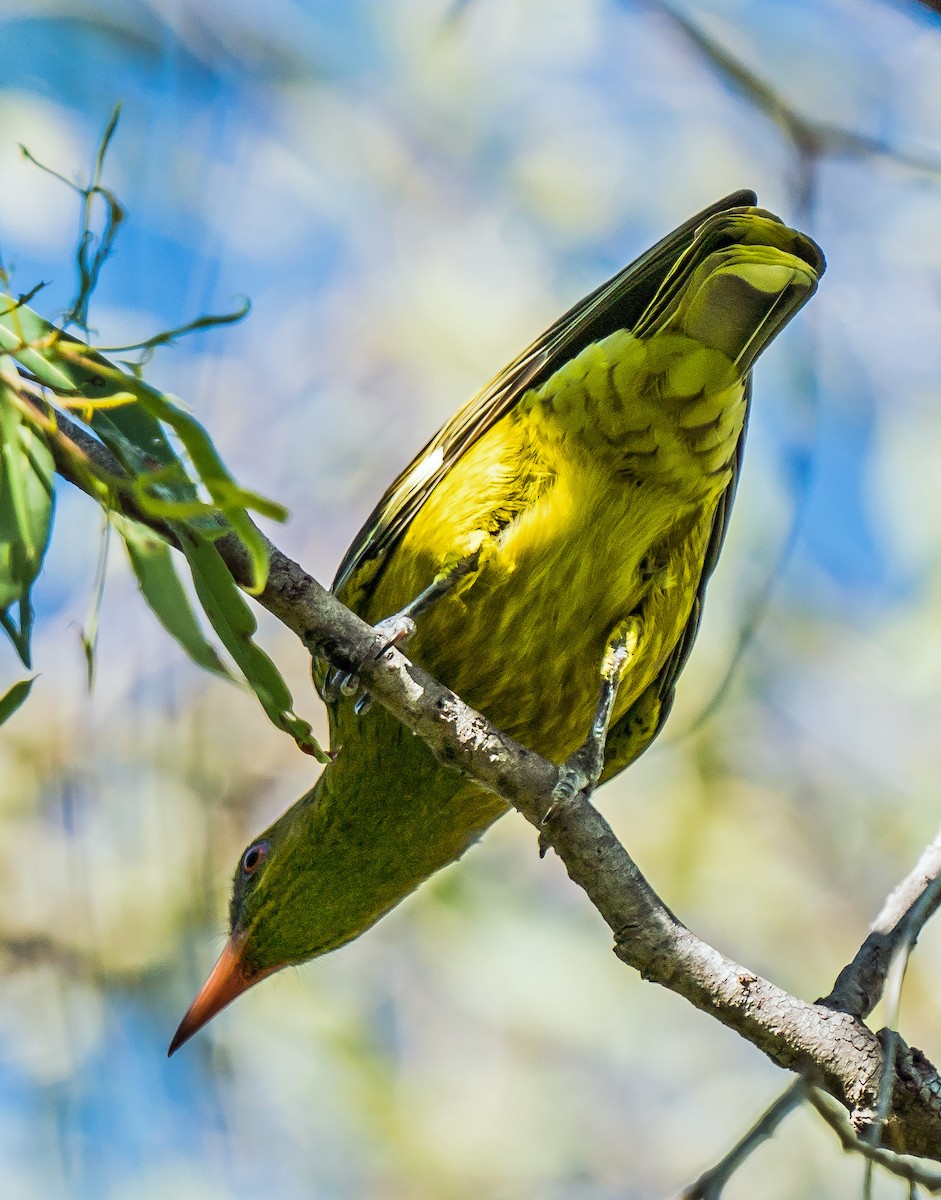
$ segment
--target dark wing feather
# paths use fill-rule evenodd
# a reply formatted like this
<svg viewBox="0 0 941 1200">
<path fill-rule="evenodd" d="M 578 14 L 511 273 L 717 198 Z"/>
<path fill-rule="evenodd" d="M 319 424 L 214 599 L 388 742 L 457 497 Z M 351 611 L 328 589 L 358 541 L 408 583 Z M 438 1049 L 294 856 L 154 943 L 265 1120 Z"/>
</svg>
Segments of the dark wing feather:
<svg viewBox="0 0 941 1200">
<path fill-rule="evenodd" d="M 394 548 L 424 502 L 457 460 L 508 412 L 528 389 L 537 387 L 591 343 L 619 329 L 632 329 L 649 305 L 675 261 L 692 242 L 699 226 L 711 217 L 729 210 L 754 206 L 758 200 L 753 192 L 741 189 L 696 214 L 564 314 L 545 333 L 510 364 L 443 427 L 390 486 L 347 551 L 334 580 L 333 591 L 360 612 L 371 595 Z"/>
</svg>

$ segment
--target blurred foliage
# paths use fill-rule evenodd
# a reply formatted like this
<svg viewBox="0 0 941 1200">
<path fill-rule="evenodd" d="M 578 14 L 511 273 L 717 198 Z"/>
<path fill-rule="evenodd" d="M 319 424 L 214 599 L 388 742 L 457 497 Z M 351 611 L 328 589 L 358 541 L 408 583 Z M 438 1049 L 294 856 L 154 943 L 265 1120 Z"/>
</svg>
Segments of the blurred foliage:
<svg viewBox="0 0 941 1200">
<path fill-rule="evenodd" d="M 108 167 L 128 214 L 86 316 L 96 345 L 133 345 L 193 312 L 229 311 L 251 294 L 250 320 L 158 351 L 147 373 L 163 393 L 184 396 L 235 476 L 294 510 L 278 543 L 324 580 L 389 479 L 460 402 L 572 302 L 695 209 L 740 185 L 819 240 L 831 264 L 819 297 L 761 362 L 738 508 L 675 713 L 657 747 L 599 796 L 616 829 L 675 912 L 725 951 L 808 999 L 827 991 L 889 889 L 936 830 L 941 759 L 941 478 L 933 460 L 941 431 L 941 22 L 925 4 L 867 0 L 712 0 L 668 6 L 648 0 L 438 0 L 147 4 L 45 2 L 4 7 L 5 80 L 0 91 L 0 239 L 14 295 L 44 279 L 43 312 L 68 314 L 73 303 L 74 196 L 20 157 L 18 143 L 68 176 L 93 154 L 99 130 L 118 99 L 126 104 Z M 0 735 L 0 1194 L 27 1197 L 345 1197 L 594 1199 L 671 1196 L 725 1150 L 787 1080 L 749 1046 L 617 964 L 602 924 L 520 820 L 503 819 L 476 849 L 347 950 L 258 987 L 168 1065 L 164 1047 L 223 933 L 227 874 L 245 840 L 310 784 L 311 761 L 258 716 L 252 697 L 197 670 L 137 601 L 138 577 L 117 554 L 107 558 L 95 691 L 88 697 L 79 628 L 93 592 L 100 513 L 89 499 L 57 483 L 54 532 L 38 582 L 17 566 L 34 608 L 32 693 Z M 728 1186 L 730 1200 L 857 1195 L 862 1171 L 811 1112 L 796 1112 Z M 929 925 L 912 960 L 902 1007 L 902 1033 L 937 1063 L 941 933 Z M 303 650 L 261 613 L 259 637 L 322 735 Z M 24 680 L 22 663 L 6 654 L 0 694 Z M 897 1181 L 877 1180 L 876 1196 L 905 1196 Z M 710 704 L 736 655 L 739 664 L 719 704 Z"/>
<path fill-rule="evenodd" d="M 224 676 L 229 675 L 214 648 L 206 642 L 175 568 L 169 546 L 136 519 L 159 526 L 168 541 L 181 550 L 191 570 L 195 594 L 210 623 L 275 726 L 291 734 L 302 750 L 326 762 L 308 723 L 295 715 L 291 693 L 274 663 L 255 641 L 256 619 L 217 552 L 214 542 L 226 532 L 239 536 L 251 567 L 246 589 L 251 595 L 263 591 L 268 574 L 268 550 L 248 512 L 249 508 L 278 521 L 288 516 L 283 507 L 237 486 L 204 428 L 173 400 L 141 380 L 142 359 L 129 374 L 62 328 L 72 322 L 87 330 L 89 306 L 124 212 L 116 198 L 101 182 L 105 156 L 120 116 L 117 107 L 101 140 L 92 182 L 78 191 L 83 200 L 81 230 L 77 245 L 77 293 L 60 327 L 46 321 L 28 307 L 24 297 L 0 299 L 0 499 L 0 623 L 26 667 L 31 665 L 32 588 L 47 550 L 52 522 L 54 450 L 65 475 L 96 499 L 123 540 L 142 595 L 162 625 L 198 665 Z M 228 316 L 206 317 L 120 350 L 141 350 L 147 355 L 184 334 L 242 319 L 248 307 Z M 61 426 L 62 410 L 73 411 L 80 432 L 85 426 L 112 455 L 114 465 L 104 465 Z M 83 642 L 91 687 L 104 576 L 102 569 Z M 97 237 L 92 230 L 92 200 L 103 197 L 107 213 Z M 9 615 L 13 602 L 17 605 L 19 625 Z M 105 564 L 106 540 L 99 562 Z M 40 164 L 24 149 L 28 161 Z"/>
</svg>

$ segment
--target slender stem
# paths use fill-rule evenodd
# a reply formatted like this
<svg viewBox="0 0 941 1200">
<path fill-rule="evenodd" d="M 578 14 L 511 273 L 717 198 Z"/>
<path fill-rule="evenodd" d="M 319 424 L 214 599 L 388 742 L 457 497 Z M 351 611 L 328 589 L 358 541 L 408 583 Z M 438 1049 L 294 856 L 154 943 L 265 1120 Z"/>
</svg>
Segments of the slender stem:
<svg viewBox="0 0 941 1200">
<path fill-rule="evenodd" d="M 690 1185 L 678 1196 L 676 1200 L 718 1200 L 732 1176 L 752 1153 L 762 1144 L 773 1137 L 782 1123 L 793 1110 L 803 1104 L 807 1097 L 807 1088 L 803 1079 L 798 1079 L 780 1094 L 750 1129 L 722 1159 Z"/>
</svg>

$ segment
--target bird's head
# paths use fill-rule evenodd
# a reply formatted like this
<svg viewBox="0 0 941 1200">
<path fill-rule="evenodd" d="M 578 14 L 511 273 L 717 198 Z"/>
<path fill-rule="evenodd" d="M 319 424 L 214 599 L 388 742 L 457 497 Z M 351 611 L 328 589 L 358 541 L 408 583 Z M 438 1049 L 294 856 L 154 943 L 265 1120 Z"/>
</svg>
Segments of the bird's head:
<svg viewBox="0 0 941 1200">
<path fill-rule="evenodd" d="M 215 1015 L 252 986 L 286 966 L 299 964 L 344 944 L 359 935 L 401 897 L 402 887 L 384 888 L 386 874 L 380 842 L 366 842 L 356 834 L 356 827 L 330 804 L 329 790 L 318 785 L 247 846 L 240 858 L 233 878 L 228 940 L 216 964 L 177 1029 L 168 1052 L 172 1054 Z"/>
</svg>

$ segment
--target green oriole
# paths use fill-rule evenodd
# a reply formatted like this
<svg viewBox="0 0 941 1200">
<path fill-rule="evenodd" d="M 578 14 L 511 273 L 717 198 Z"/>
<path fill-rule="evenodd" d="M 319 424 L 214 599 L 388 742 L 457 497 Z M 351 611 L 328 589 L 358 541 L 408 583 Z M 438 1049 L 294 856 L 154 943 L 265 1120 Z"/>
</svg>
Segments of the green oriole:
<svg viewBox="0 0 941 1200">
<path fill-rule="evenodd" d="M 618 773 L 647 748 L 662 726 L 698 627 L 706 584 L 722 546 L 740 468 L 755 359 L 814 292 L 825 265 L 817 245 L 756 205 L 755 194 L 744 190 L 721 200 L 687 222 L 571 309 L 448 422 L 390 487 L 347 553 L 333 586 L 339 598 L 373 624 L 425 595 L 408 654 L 513 738 L 558 762 L 578 749 L 597 709 L 600 664 L 617 629 L 630 628 L 630 643 L 611 717 L 601 779 Z M 424 744 L 380 707 L 368 711 L 326 684 L 323 671 L 318 682 L 328 699 L 332 745 L 342 749 L 310 791 L 245 850 L 234 879 L 230 943 L 175 1034 L 171 1052 L 243 990 L 278 969 L 326 953 L 358 936 L 433 873 L 457 858 L 507 809 L 504 802 L 439 764 Z"/>
</svg>

